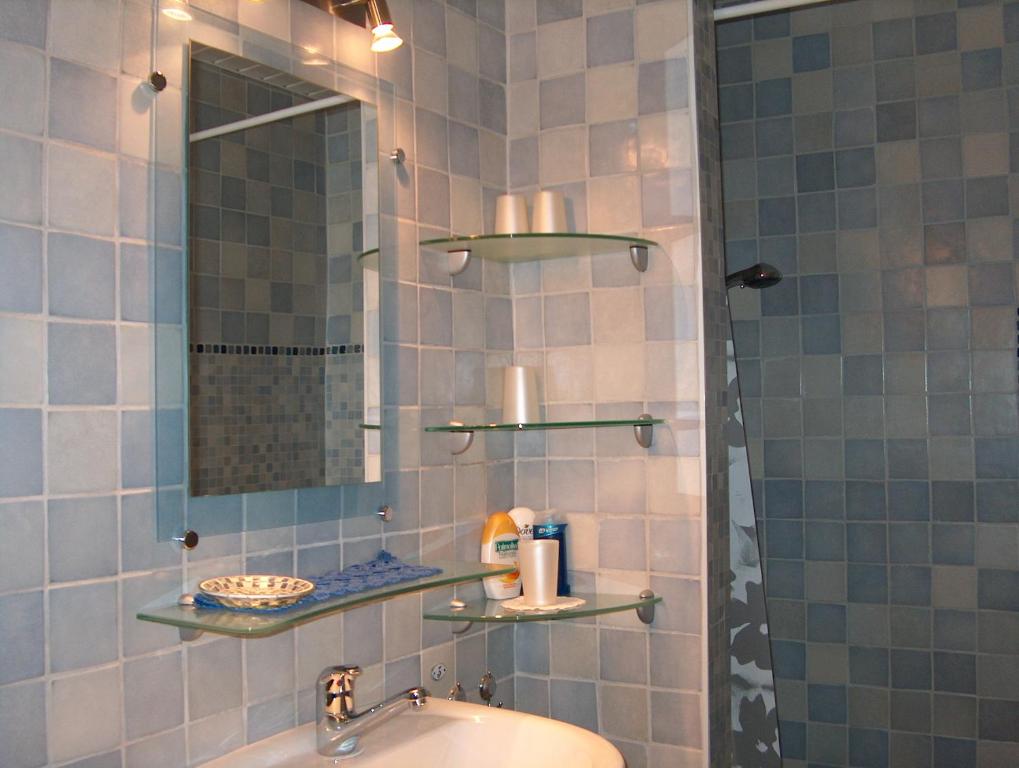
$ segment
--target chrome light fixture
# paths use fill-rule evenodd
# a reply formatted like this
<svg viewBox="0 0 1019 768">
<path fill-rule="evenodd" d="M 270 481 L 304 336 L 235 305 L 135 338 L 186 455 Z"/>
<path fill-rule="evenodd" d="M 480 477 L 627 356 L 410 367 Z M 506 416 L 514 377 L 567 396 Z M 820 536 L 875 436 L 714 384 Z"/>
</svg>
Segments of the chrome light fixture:
<svg viewBox="0 0 1019 768">
<path fill-rule="evenodd" d="M 391 13 L 385 0 L 343 0 L 339 2 L 334 2 L 334 7 L 343 8 L 360 5 L 365 5 L 368 23 L 372 34 L 372 41 L 370 47 L 373 52 L 380 53 L 391 51 L 401 46 L 404 42 L 395 32 Z"/>
<path fill-rule="evenodd" d="M 160 7 L 162 14 L 175 21 L 188 22 L 193 20 L 187 0 L 162 0 Z"/>
</svg>

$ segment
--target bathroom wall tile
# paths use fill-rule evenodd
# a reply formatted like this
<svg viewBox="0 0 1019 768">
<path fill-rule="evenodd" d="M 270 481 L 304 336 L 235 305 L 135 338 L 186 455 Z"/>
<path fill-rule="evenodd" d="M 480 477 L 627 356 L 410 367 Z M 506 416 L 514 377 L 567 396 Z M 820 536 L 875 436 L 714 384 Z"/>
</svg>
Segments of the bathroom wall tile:
<svg viewBox="0 0 1019 768">
<path fill-rule="evenodd" d="M 218 639 L 212 642 L 188 650 L 186 662 L 188 679 L 188 716 L 193 721 L 234 707 L 241 703 L 240 643 L 232 639 Z"/>
<path fill-rule="evenodd" d="M 0 665 L 0 682 L 9 683 L 40 676 L 44 673 L 44 647 L 37 641 L 43 629 L 43 592 L 34 592 L 16 593 L 0 598 L 0 602 L 9 618 L 2 629 L 3 640 L 6 651 Z"/>
<path fill-rule="evenodd" d="M 113 326 L 107 326 L 61 323 L 51 323 L 48 330 L 49 380 L 50 402 L 57 404 L 113 404 L 116 400 L 116 362 L 115 335 Z"/>
<path fill-rule="evenodd" d="M 0 453 L 0 468 L 0 496 L 13 497 L 41 494 L 43 481 L 41 411 L 31 409 L 8 409 L 0 409 L 0 426 L 5 434 L 11 436 L 7 443 L 8 449 Z"/>
<path fill-rule="evenodd" d="M 17 0 L 4 9 L 4 13 L 0 18 L 0 37 L 9 40 L 40 48 L 44 48 L 47 35 L 47 19 L 49 8 L 48 0 L 39 3 L 28 0 Z"/>
<path fill-rule="evenodd" d="M 4 90 L 8 97 L 10 107 L 0 119 L 0 127 L 24 133 L 41 134 L 43 130 L 45 105 L 37 96 L 45 91 L 45 60 L 40 53 L 21 46 L 4 44 L 0 48 L 0 69 L 2 73 Z"/>
<path fill-rule="evenodd" d="M 50 664 L 52 671 L 59 672 L 95 665 L 114 660 L 117 656 L 117 588 L 113 582 L 90 585 L 53 589 L 49 591 L 50 625 Z"/>
<path fill-rule="evenodd" d="M 544 80 L 540 84 L 540 124 L 542 129 L 581 123 L 584 122 L 585 103 L 584 98 L 584 84 L 583 75 L 570 75 L 568 76 Z"/>
<path fill-rule="evenodd" d="M 50 31 L 50 45 L 55 55 L 102 69 L 115 71 L 119 68 L 121 43 L 120 10 L 117 3 L 112 0 L 94 0 L 84 3 L 76 3 L 72 0 L 52 0 Z M 83 27 L 91 31 L 86 37 L 81 34 Z"/>
<path fill-rule="evenodd" d="M 683 74 L 687 69 L 687 62 L 685 58 L 678 58 L 663 61 L 643 63 L 639 65 L 638 80 L 638 112 L 643 115 L 686 108 L 688 104 L 688 80 Z"/>
<path fill-rule="evenodd" d="M 68 147 L 54 146 L 49 150 L 48 183 L 49 194 L 48 203 L 49 224 L 60 227 L 95 234 L 113 234 L 116 221 L 116 208 L 113 197 L 115 186 L 115 165 L 112 159 Z"/>
<path fill-rule="evenodd" d="M 12 221 L 28 223 L 40 223 L 42 216 L 42 147 L 40 143 L 6 134 L 0 134 L 0 159 L 8 170 L 8 183 L 0 194 L 0 217 Z"/>
<path fill-rule="evenodd" d="M 652 741 L 680 746 L 701 747 L 701 725 L 700 696 L 696 694 L 653 691 L 651 695 L 651 719 Z"/>
<path fill-rule="evenodd" d="M 122 737 L 121 721 L 123 709 L 120 671 L 113 666 L 77 675 L 59 678 L 50 682 L 50 722 L 65 724 L 61 729 L 50 729 L 49 752 L 51 760 L 64 761 L 115 748 L 120 742 Z M 91 702 L 89 707 L 80 706 L 83 699 Z"/>
<path fill-rule="evenodd" d="M 15 768 L 45 765 L 47 758 L 46 736 L 45 683 L 41 682 L 0 688 L 0 710 L 3 714 L 0 718 L 0 755 L 6 763 Z M 0 18 L 0 30 L 5 27 Z"/>
<path fill-rule="evenodd" d="M 49 413 L 47 421 L 47 466 L 49 470 L 49 491 L 55 493 L 68 493 L 111 490 L 115 487 L 117 474 L 116 414 L 109 411 L 63 411 Z"/>
<path fill-rule="evenodd" d="M 49 305 L 51 314 L 72 317 L 95 319 L 112 319 L 114 311 L 114 246 L 112 242 L 70 235 L 54 234 L 48 238 L 48 271 Z"/>
<path fill-rule="evenodd" d="M 594 67 L 620 63 L 634 59 L 634 26 L 633 11 L 626 10 L 587 18 L 587 67 Z"/>
<path fill-rule="evenodd" d="M 598 723 L 596 696 L 596 685 L 592 682 L 586 682 L 552 679 L 550 683 L 550 716 L 593 731 L 597 731 Z"/>
<path fill-rule="evenodd" d="M 115 78 L 57 59 L 51 59 L 50 70 L 49 132 L 52 137 L 82 143 L 111 152 L 115 148 L 116 98 L 117 84 Z"/>
<path fill-rule="evenodd" d="M 117 530 L 117 508 L 116 499 L 112 497 L 89 498 L 50 500 L 48 507 L 49 535 L 48 540 L 50 581 L 57 582 L 113 576 L 118 572 L 118 542 L 112 538 L 89 547 L 82 547 L 81 543 L 94 530 Z"/>
</svg>

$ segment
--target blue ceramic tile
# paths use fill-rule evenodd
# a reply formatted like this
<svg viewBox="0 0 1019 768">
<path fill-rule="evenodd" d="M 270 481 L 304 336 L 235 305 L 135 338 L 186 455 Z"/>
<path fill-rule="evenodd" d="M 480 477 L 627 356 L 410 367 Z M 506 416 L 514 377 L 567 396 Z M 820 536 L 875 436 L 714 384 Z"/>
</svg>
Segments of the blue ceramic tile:
<svg viewBox="0 0 1019 768">
<path fill-rule="evenodd" d="M 892 649 L 890 653 L 891 669 L 891 686 L 896 689 L 919 690 L 927 690 L 931 688 L 931 654 L 927 652 L 910 650 Z"/>
<path fill-rule="evenodd" d="M 847 579 L 848 599 L 850 603 L 885 604 L 888 599 L 888 581 L 885 565 L 849 564 L 847 568 Z"/>
<path fill-rule="evenodd" d="M 873 29 L 874 55 L 876 60 L 890 59 L 909 56 L 913 55 L 913 26 L 911 17 L 884 21 L 874 22 Z"/>
<path fill-rule="evenodd" d="M 930 494 L 927 481 L 890 481 L 888 485 L 888 513 L 889 519 L 903 521 L 930 520 Z"/>
<path fill-rule="evenodd" d="M 960 650 L 976 650 L 977 620 L 975 611 L 953 610 L 944 610 L 935 610 L 933 628 L 933 647 L 937 649 Z"/>
<path fill-rule="evenodd" d="M 832 231 L 836 229 L 836 214 L 835 195 L 829 191 L 811 194 L 797 195 L 797 209 L 799 225 L 799 230 L 801 234 L 816 232 Z"/>
<path fill-rule="evenodd" d="M 764 484 L 765 492 L 765 509 L 767 518 L 783 518 L 787 519 L 803 517 L 803 485 L 801 481 L 797 480 L 765 479 Z"/>
<path fill-rule="evenodd" d="M 113 326 L 60 323 L 50 323 L 48 338 L 49 395 L 51 404 L 112 404 L 116 402 L 116 344 Z"/>
<path fill-rule="evenodd" d="M 755 154 L 755 124 L 750 122 L 744 123 L 723 125 L 721 131 L 722 152 L 724 157 L 729 161 L 744 158 L 753 158 Z M 511 146 L 517 142 L 511 142 Z"/>
<path fill-rule="evenodd" d="M 0 761 L 12 768 L 26 768 L 30 766 L 41 766 L 47 764 L 46 691 L 46 683 L 39 681 L 30 684 L 0 687 L 0 711 L 4 711 L 4 717 L 0 719 Z M 0 31 L 4 30 L 4 11 L 0 9 Z"/>
<path fill-rule="evenodd" d="M 883 357 L 879 355 L 859 355 L 855 356 L 845 356 L 843 366 L 843 387 L 846 395 L 878 395 L 883 393 Z"/>
<path fill-rule="evenodd" d="M 793 197 L 763 199 L 758 201 L 758 211 L 759 231 L 762 236 L 790 234 L 796 232 L 796 211 Z"/>
<path fill-rule="evenodd" d="M 632 10 L 626 10 L 587 18 L 587 67 L 594 67 L 632 61 L 634 57 L 634 23 Z"/>
<path fill-rule="evenodd" d="M 836 113 L 834 126 L 835 136 L 835 147 L 849 147 L 875 143 L 875 117 L 873 108 L 868 107 L 859 109 L 840 111 Z"/>
<path fill-rule="evenodd" d="M 980 569 L 978 573 L 978 607 L 981 609 L 1011 611 L 1019 611 L 1019 572 L 1006 570 Z"/>
<path fill-rule="evenodd" d="M 793 559 L 802 559 L 804 546 L 802 525 L 799 521 L 779 520 L 772 520 L 767 523 L 766 532 L 767 552 L 769 557 L 773 557 Z"/>
<path fill-rule="evenodd" d="M 928 400 L 928 408 L 929 428 L 931 436 L 964 435 L 972 434 L 970 397 L 966 395 L 954 394 L 945 395 L 929 395 Z M 978 447 L 978 468 L 979 466 L 979 445 Z"/>
<path fill-rule="evenodd" d="M 748 83 L 723 87 L 719 87 L 719 109 L 721 122 L 725 123 L 751 119 L 754 115 L 754 90 L 752 85 Z"/>
<path fill-rule="evenodd" d="M 54 58 L 50 64 L 49 133 L 51 137 L 82 143 L 104 150 L 111 151 L 115 149 L 117 83 L 116 79 L 93 70 Z"/>
<path fill-rule="evenodd" d="M 811 316 L 802 320 L 802 336 L 803 354 L 808 355 L 821 355 L 838 354 L 841 350 L 841 329 L 840 316 L 836 314 L 828 315 Z"/>
<path fill-rule="evenodd" d="M 982 481 L 976 484 L 976 519 L 981 522 L 1019 522 L 1019 509 L 1014 500 L 1019 497 L 1019 482 L 998 480 L 996 481 Z M 972 506 L 969 519 L 972 520 Z"/>
<path fill-rule="evenodd" d="M 836 723 L 845 723 L 847 719 L 847 713 L 846 690 L 845 686 L 827 685 L 807 685 L 808 716 L 810 720 L 815 722 Z"/>
<path fill-rule="evenodd" d="M 755 84 L 756 94 L 756 117 L 760 118 L 773 117 L 790 114 L 792 110 L 792 86 L 790 77 L 760 81 Z"/>
<path fill-rule="evenodd" d="M 550 682 L 550 716 L 593 731 L 597 731 L 598 719 L 595 683 L 553 679 Z"/>
<path fill-rule="evenodd" d="M 641 115 L 650 114 L 686 108 L 689 102 L 688 78 L 683 75 L 687 72 L 687 60 L 682 58 L 640 64 L 638 75 L 638 111 Z M 583 75 L 578 76 L 579 87 L 583 90 Z M 584 118 L 582 113 L 578 122 L 583 122 Z"/>
<path fill-rule="evenodd" d="M 849 747 L 850 765 L 857 766 L 873 766 L 877 768 L 886 768 L 889 764 L 889 733 L 884 730 L 857 728 L 849 728 Z"/>
<path fill-rule="evenodd" d="M 835 643 L 846 643 L 846 607 L 842 605 L 811 602 L 807 604 L 807 637 L 810 642 Z"/>
<path fill-rule="evenodd" d="M 41 411 L 29 409 L 9 409 L 0 409 L 0 433 L 6 437 L 0 444 L 0 497 L 15 497 L 36 495 L 42 493 L 42 426 Z"/>
<path fill-rule="evenodd" d="M 844 230 L 861 229 L 869 229 L 877 226 L 877 201 L 875 191 L 872 187 L 865 189 L 858 189 L 840 190 L 838 194 L 838 214 L 839 228 Z"/>
<path fill-rule="evenodd" d="M 1004 29 L 1005 41 L 1008 43 L 1019 42 L 1019 6 L 1009 3 L 1004 6 Z"/>
<path fill-rule="evenodd" d="M 962 52 L 962 86 L 964 91 L 973 91 L 1000 87 L 1002 83 L 1002 51 L 999 47 L 981 50 Z"/>
<path fill-rule="evenodd" d="M 756 151 L 759 158 L 790 154 L 793 149 L 793 125 L 791 119 L 783 117 L 757 121 L 754 125 L 756 134 Z"/>
<path fill-rule="evenodd" d="M 883 523 L 849 523 L 846 527 L 847 562 L 856 562 L 882 563 L 887 561 L 888 537 L 888 526 Z"/>
<path fill-rule="evenodd" d="M 887 686 L 889 678 L 889 665 L 888 650 L 884 648 L 862 647 L 850 646 L 849 651 L 849 662 L 850 682 L 857 685 Z"/>
<path fill-rule="evenodd" d="M 49 0 L 8 0 L 0 10 L 0 38 L 13 41 L 40 48 L 44 48 L 46 43 L 47 23 L 49 12 Z"/>
<path fill-rule="evenodd" d="M 721 49 L 718 53 L 718 76 L 720 85 L 728 85 L 733 83 L 750 81 L 752 77 L 752 62 L 751 49 L 748 45 L 740 47 Z"/>
<path fill-rule="evenodd" d="M 790 14 L 786 12 L 773 13 L 757 15 L 752 18 L 753 24 L 753 36 L 755 41 L 780 38 L 790 36 Z"/>
<path fill-rule="evenodd" d="M 792 158 L 786 156 L 762 159 L 757 164 L 757 194 L 761 197 L 787 196 L 795 193 L 795 188 Z"/>
<path fill-rule="evenodd" d="M 934 652 L 933 657 L 933 682 L 935 690 L 967 694 L 976 694 L 976 656 L 972 654 Z"/>
<path fill-rule="evenodd" d="M 804 485 L 803 491 L 806 517 L 811 519 L 822 520 L 840 520 L 845 518 L 845 486 L 843 482 L 824 480 L 808 480 Z"/>
<path fill-rule="evenodd" d="M 118 570 L 118 543 L 114 537 L 102 537 L 89 546 L 82 546 L 82 542 L 90 539 L 95 530 L 112 531 L 117 530 L 117 506 L 115 497 L 89 497 L 77 499 L 53 499 L 48 504 L 49 533 L 48 540 L 50 581 L 57 582 L 97 578 L 116 575 Z"/>
<path fill-rule="evenodd" d="M 34 313 L 42 310 L 42 236 L 38 230 L 4 224 L 0 224 L 0 272 L 6 276 L 0 283 L 0 310 L 4 311 Z"/>
<path fill-rule="evenodd" d="M 979 701 L 979 735 L 981 739 L 1014 742 L 1019 741 L 1019 701 L 1007 700 L 998 700 L 983 698 Z M 949 741 L 944 739 L 936 739 L 937 742 Z M 972 742 L 968 742 L 969 747 L 975 746 Z M 972 762 L 965 764 L 972 766 Z"/>
<path fill-rule="evenodd" d="M 830 46 L 830 36 L 826 33 L 820 33 L 793 38 L 793 71 L 798 73 L 823 69 L 830 67 L 831 63 Z"/>
<path fill-rule="evenodd" d="M 1008 178 L 1004 176 L 966 179 L 966 214 L 968 218 L 974 218 L 1007 215 L 1009 211 L 1008 198 Z"/>
<path fill-rule="evenodd" d="M 540 25 L 573 18 L 580 17 L 583 12 L 583 5 L 582 0 L 544 0 L 537 4 L 537 23 Z"/>
<path fill-rule="evenodd" d="M 753 31 L 753 24 L 751 19 L 738 19 L 720 23 L 716 25 L 717 44 L 719 48 L 724 48 L 751 42 Z"/>
<path fill-rule="evenodd" d="M 917 114 L 915 101 L 902 101 L 879 104 L 876 109 L 877 133 L 877 142 L 883 142 L 898 141 L 912 139 L 916 137 Z"/>
<path fill-rule="evenodd" d="M 804 643 L 774 639 L 772 643 L 773 664 L 776 677 L 786 679 L 803 680 L 806 676 L 806 660 L 805 647 Z"/>
<path fill-rule="evenodd" d="M 869 440 L 856 439 L 845 441 L 845 466 L 846 478 L 854 480 L 882 480 L 885 475 L 885 460 L 884 443 L 880 440 Z"/>
<path fill-rule="evenodd" d="M 53 233 L 48 240 L 48 272 L 49 306 L 51 314 L 92 319 L 112 319 L 114 315 L 114 244 L 110 241 Z"/>
<path fill-rule="evenodd" d="M 833 102 L 836 110 L 853 110 L 871 107 L 875 104 L 876 96 L 872 64 L 853 67 L 841 67 L 834 70 L 833 85 Z"/>
<path fill-rule="evenodd" d="M 978 437 L 975 444 L 976 452 L 976 477 L 981 479 L 994 480 L 1001 480 L 1011 478 L 1019 478 L 1019 437 Z"/>
<path fill-rule="evenodd" d="M 118 655 L 118 601 L 116 584 L 111 582 L 53 589 L 49 591 L 50 609 L 50 666 L 53 671 L 58 672 L 96 665 L 114 660 Z"/>
<path fill-rule="evenodd" d="M 887 441 L 888 477 L 896 479 L 922 479 L 928 477 L 928 453 L 926 440 L 918 439 L 896 439 Z"/>
<path fill-rule="evenodd" d="M 768 560 L 766 586 L 769 595 L 774 598 L 804 599 L 804 580 L 803 561 Z"/>
<path fill-rule="evenodd" d="M 824 191 L 834 189 L 835 179 L 833 156 L 832 152 L 823 152 L 814 154 L 798 155 L 796 159 L 797 183 L 797 192 L 802 193 Z"/>
<path fill-rule="evenodd" d="M 826 522 L 808 522 L 805 527 L 806 543 L 806 559 L 817 561 L 840 561 L 845 559 L 845 527 L 842 523 Z"/>
<path fill-rule="evenodd" d="M 973 740 L 935 736 L 933 740 L 933 750 L 935 758 L 934 768 L 977 768 L 977 742 Z"/>
<path fill-rule="evenodd" d="M 955 50 L 957 46 L 957 15 L 953 12 L 915 17 L 916 53 L 920 55 Z"/>
<path fill-rule="evenodd" d="M 16 593 L 0 597 L 0 611 L 6 619 L 0 625 L 0 646 L 5 650 L 0 656 L 0 685 L 39 676 L 44 673 L 44 643 L 39 641 L 43 636 L 43 592 L 38 592 Z"/>
<path fill-rule="evenodd" d="M 931 605 L 931 573 L 929 567 L 913 565 L 893 565 L 890 569 L 890 602 L 895 605 L 926 606 Z"/>
<path fill-rule="evenodd" d="M 873 147 L 840 151 L 835 154 L 835 161 L 838 185 L 840 188 L 869 186 L 874 184 L 876 180 L 875 160 Z"/>
<path fill-rule="evenodd" d="M 950 95 L 919 100 L 918 111 L 919 135 L 924 138 L 959 135 L 961 131 L 959 100 L 958 96 Z"/>
</svg>

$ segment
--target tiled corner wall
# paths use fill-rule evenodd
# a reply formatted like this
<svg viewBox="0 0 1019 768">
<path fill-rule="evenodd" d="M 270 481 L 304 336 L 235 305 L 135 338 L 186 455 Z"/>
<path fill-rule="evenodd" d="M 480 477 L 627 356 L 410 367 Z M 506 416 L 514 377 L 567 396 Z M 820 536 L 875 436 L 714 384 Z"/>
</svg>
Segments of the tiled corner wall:
<svg viewBox="0 0 1019 768">
<path fill-rule="evenodd" d="M 786 275 L 775 287 L 731 292 L 739 376 L 766 561 L 767 594 L 784 762 L 788 766 L 1009 766 L 1019 764 L 1019 644 L 1019 437 L 1016 358 L 1017 259 L 1014 244 L 1019 4 L 960 0 L 852 1 L 718 26 L 728 269 L 770 262 Z"/>
<path fill-rule="evenodd" d="M 319 45 L 322 54 L 380 76 L 396 85 L 395 134 L 381 137 L 407 150 L 404 167 L 381 166 L 383 262 L 384 328 L 385 483 L 203 499 L 190 506 L 204 538 L 190 556 L 156 539 L 152 465 L 153 377 L 153 312 L 167 329 L 181 322 L 180 290 L 165 282 L 181 272 L 181 166 L 161 142 L 160 168 L 149 165 L 153 98 L 160 105 L 158 131 L 180 132 L 183 111 L 179 81 L 156 98 L 140 85 L 151 69 L 154 2 L 125 0 L 4 0 L 0 5 L 0 161 L 6 180 L 0 191 L 0 527 L 0 764 L 7 768 L 74 765 L 173 768 L 194 764 L 312 717 L 311 686 L 320 667 L 338 662 L 363 664 L 362 702 L 420 682 L 438 661 L 450 668 L 437 693 L 459 676 L 468 690 L 488 667 L 501 679 L 500 698 L 513 705 L 513 630 L 475 631 L 454 640 L 447 624 L 421 622 L 422 600 L 449 600 L 450 590 L 410 596 L 316 622 L 270 639 L 245 641 L 208 636 L 183 645 L 174 630 L 134 619 L 136 607 L 214 574 L 241 570 L 310 573 L 371 557 L 381 545 L 400 555 L 475 557 L 481 522 L 488 510 L 512 504 L 512 458 L 484 441 L 454 462 L 440 437 L 422 434 L 421 424 L 448 420 L 454 404 L 484 410 L 486 354 L 512 348 L 508 270 L 475 265 L 452 282 L 415 242 L 439 231 L 480 229 L 485 203 L 505 188 L 505 44 L 502 2 L 390 1 L 405 47 L 382 58 L 368 54 L 368 34 L 296 0 L 192 0 L 191 5 L 220 15 L 212 44 L 241 52 L 270 46 L 270 36 Z M 394 505 L 397 518 L 385 527 L 363 515 L 384 502 Z M 156 307 L 149 293 L 150 271 L 159 270 L 161 291 Z M 156 184 L 156 222 L 149 220 L 147 187 Z M 250 532 L 214 534 L 244 519 Z"/>
<path fill-rule="evenodd" d="M 648 586 L 665 599 L 651 628 L 639 623 L 633 614 L 617 614 L 589 621 L 522 624 L 516 629 L 516 707 L 595 729 L 618 745 L 630 766 L 704 766 L 708 755 L 708 711 L 704 484 L 705 459 L 700 276 L 701 246 L 696 221 L 692 14 L 688 1 L 572 0 L 507 3 L 509 54 L 509 178 L 511 190 L 528 195 L 540 187 L 563 191 L 572 230 L 639 234 L 663 242 L 645 274 L 637 273 L 624 253 L 513 265 L 515 362 L 539 368 L 547 417 L 555 419 L 624 418 L 647 412 L 667 419 L 648 450 L 638 447 L 629 428 L 529 433 L 516 438 L 515 499 L 537 510 L 553 509 L 567 523 L 572 589 L 637 592 Z"/>
</svg>

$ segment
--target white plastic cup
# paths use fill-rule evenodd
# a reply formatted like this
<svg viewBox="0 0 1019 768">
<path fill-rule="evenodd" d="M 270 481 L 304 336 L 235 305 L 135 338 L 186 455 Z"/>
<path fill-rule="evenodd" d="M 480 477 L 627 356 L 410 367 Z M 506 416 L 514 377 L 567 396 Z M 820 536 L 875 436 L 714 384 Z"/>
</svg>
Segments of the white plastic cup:
<svg viewBox="0 0 1019 768">
<path fill-rule="evenodd" d="M 514 234 L 525 233 L 529 232 L 526 201 L 523 195 L 515 194 L 503 194 L 496 197 L 495 224 L 495 234 Z"/>
<path fill-rule="evenodd" d="M 536 375 L 533 368 L 521 366 L 508 366 L 504 368 L 503 385 L 503 423 L 512 424 L 521 424 L 538 422 L 540 417 L 538 404 Z"/>
<path fill-rule="evenodd" d="M 562 233 L 567 232 L 567 221 L 565 199 L 561 191 L 542 190 L 535 193 L 533 200 L 532 231 L 536 233 Z"/>
<path fill-rule="evenodd" d="M 559 541 L 551 539 L 541 540 L 520 540 L 519 547 L 520 572 L 524 599 L 527 604 L 533 606 L 543 606 L 554 605 L 557 600 Z"/>
</svg>

